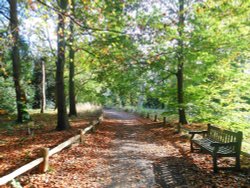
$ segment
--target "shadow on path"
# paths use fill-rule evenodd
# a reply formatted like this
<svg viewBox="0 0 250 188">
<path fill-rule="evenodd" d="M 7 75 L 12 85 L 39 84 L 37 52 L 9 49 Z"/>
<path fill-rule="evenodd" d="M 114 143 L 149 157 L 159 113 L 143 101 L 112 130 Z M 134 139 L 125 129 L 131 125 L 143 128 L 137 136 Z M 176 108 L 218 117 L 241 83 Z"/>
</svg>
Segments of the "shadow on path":
<svg viewBox="0 0 250 188">
<path fill-rule="evenodd" d="M 162 127 L 162 125 L 158 123 L 154 123 L 149 120 L 142 119 L 134 115 L 128 113 L 109 110 L 105 112 L 105 119 L 117 123 L 113 124 L 115 133 L 115 138 L 112 142 L 112 154 L 109 160 L 111 167 L 110 172 L 112 177 L 111 179 L 111 183 L 104 187 L 119 187 L 123 188 L 128 187 L 173 187 L 180 186 L 184 187 L 187 186 L 185 179 L 182 175 L 180 169 L 183 164 L 184 158 L 170 157 L 172 155 L 171 150 L 179 151 L 173 144 L 170 149 L 154 142 L 155 135 L 146 136 L 145 132 L 150 132 L 150 130 L 158 127 Z"/>
</svg>

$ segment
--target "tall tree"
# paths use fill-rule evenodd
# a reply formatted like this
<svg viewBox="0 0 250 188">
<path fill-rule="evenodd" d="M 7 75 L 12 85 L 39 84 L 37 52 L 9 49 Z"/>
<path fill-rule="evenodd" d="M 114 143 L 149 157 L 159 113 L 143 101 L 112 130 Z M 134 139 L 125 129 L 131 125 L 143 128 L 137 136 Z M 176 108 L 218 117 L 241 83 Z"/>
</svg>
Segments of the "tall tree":
<svg viewBox="0 0 250 188">
<path fill-rule="evenodd" d="M 177 70 L 176 77 L 177 75 L 177 97 L 178 105 L 179 119 L 179 123 L 183 124 L 187 124 L 186 116 L 185 111 L 184 99 L 183 82 L 183 75 L 184 57 L 184 43 L 183 39 L 184 23 L 184 0 L 179 0 L 179 11 L 178 30 L 178 36 L 179 34 L 178 42 L 177 61 L 178 61 Z"/>
<path fill-rule="evenodd" d="M 70 28 L 69 45 L 69 116 L 77 116 L 76 106 L 75 93 L 75 86 L 74 81 L 75 67 L 74 63 L 75 57 L 74 40 L 74 24 L 72 19 L 70 19 Z M 72 0 L 70 6 L 71 14 L 74 15 L 74 11 L 75 7 L 74 0 Z"/>
<path fill-rule="evenodd" d="M 42 78 L 41 65 L 41 60 L 39 57 L 39 59 L 35 61 L 34 65 L 33 74 L 33 80 L 32 80 L 34 91 L 34 101 L 32 107 L 35 109 L 39 109 L 41 105 L 41 82 Z"/>
<path fill-rule="evenodd" d="M 33 79 L 34 97 L 33 108 L 38 109 L 40 109 L 40 113 L 44 113 L 46 106 L 46 80 L 45 63 L 45 57 L 41 58 L 39 58 L 35 63 L 33 72 Z"/>
<path fill-rule="evenodd" d="M 12 1 L 8 1 L 10 5 L 10 25 L 12 38 L 13 42 L 12 53 L 11 53 L 13 69 L 13 77 L 15 88 L 16 94 L 17 114 L 17 121 L 21 123 L 25 120 L 29 120 L 29 115 L 26 109 L 26 98 L 25 93 L 21 86 L 20 81 L 20 61 L 19 42 L 19 29 L 18 25 L 17 8 L 17 0 L 10 0 Z"/>
<path fill-rule="evenodd" d="M 65 55 L 65 45 L 66 47 L 65 40 L 65 15 L 67 10 L 68 2 L 67 0 L 61 0 L 57 2 L 59 3 L 60 11 L 58 14 L 58 21 L 57 40 L 57 60 L 56 64 L 57 68 L 56 73 L 56 81 L 57 105 L 58 109 L 57 118 L 57 125 L 56 129 L 59 130 L 65 130 L 70 128 L 69 122 L 68 120 L 66 106 L 65 93 L 64 88 L 65 90 L 64 81 L 64 75 Z"/>
<path fill-rule="evenodd" d="M 41 65 L 42 76 L 41 85 L 41 111 L 39 112 L 44 113 L 46 106 L 46 75 L 45 64 L 45 60 L 46 59 L 42 58 Z"/>
</svg>

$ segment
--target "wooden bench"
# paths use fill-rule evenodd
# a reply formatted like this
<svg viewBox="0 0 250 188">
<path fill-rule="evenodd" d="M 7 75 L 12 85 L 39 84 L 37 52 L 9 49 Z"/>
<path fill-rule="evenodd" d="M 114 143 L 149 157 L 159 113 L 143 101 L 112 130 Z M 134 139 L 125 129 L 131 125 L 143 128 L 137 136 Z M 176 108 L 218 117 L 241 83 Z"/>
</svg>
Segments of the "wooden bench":
<svg viewBox="0 0 250 188">
<path fill-rule="evenodd" d="M 242 131 L 237 132 L 233 132 L 228 130 L 224 130 L 214 126 L 208 123 L 208 127 L 206 131 L 190 131 L 191 137 L 190 141 L 191 145 L 191 152 L 195 151 L 193 150 L 198 150 L 202 151 L 204 150 L 211 154 L 213 158 L 213 169 L 215 173 L 220 169 L 231 169 L 240 170 L 240 160 L 241 146 L 243 135 Z M 222 168 L 222 167 L 218 168 L 217 161 L 218 157 L 235 157 L 235 166 L 233 167 Z M 197 134 L 201 134 L 202 138 L 195 138 L 196 133 Z M 196 147 L 193 146 L 195 145 Z"/>
</svg>

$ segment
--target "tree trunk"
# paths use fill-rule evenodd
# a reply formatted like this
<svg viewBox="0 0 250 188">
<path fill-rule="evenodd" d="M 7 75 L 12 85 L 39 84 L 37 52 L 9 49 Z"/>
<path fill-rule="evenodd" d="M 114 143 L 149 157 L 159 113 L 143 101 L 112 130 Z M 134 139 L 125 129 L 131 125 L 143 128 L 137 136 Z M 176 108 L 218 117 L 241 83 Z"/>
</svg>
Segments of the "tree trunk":
<svg viewBox="0 0 250 188">
<path fill-rule="evenodd" d="M 16 95 L 17 113 L 17 122 L 18 122 L 22 123 L 25 119 L 27 120 L 29 119 L 29 115 L 26 108 L 26 100 L 25 93 L 22 89 L 20 83 L 20 64 L 19 43 L 19 30 L 18 26 L 17 7 L 17 0 L 11 0 L 10 2 L 9 0 L 10 6 L 10 25 L 13 43 L 12 51 L 11 58 L 12 56 L 13 73 L 13 77 Z"/>
<path fill-rule="evenodd" d="M 33 85 L 35 93 L 34 97 L 33 108 L 36 109 L 40 109 L 40 112 L 43 114 L 46 106 L 46 101 L 45 84 L 46 84 L 45 79 L 46 74 L 45 69 L 45 62 L 44 58 L 40 58 L 35 64 L 33 71 Z"/>
<path fill-rule="evenodd" d="M 42 77 L 41 82 L 41 113 L 44 113 L 46 106 L 46 79 L 45 64 L 44 59 L 42 59 L 41 62 Z"/>
<path fill-rule="evenodd" d="M 185 110 L 184 102 L 183 81 L 183 67 L 178 67 L 179 69 L 177 72 L 177 89 L 178 105 L 179 121 L 179 123 L 183 124 L 187 124 L 188 123 L 186 119 Z"/>
<path fill-rule="evenodd" d="M 144 100 L 143 92 L 144 94 L 145 87 L 143 83 L 141 86 L 140 84 L 140 93 L 142 94 L 139 94 L 138 99 L 137 107 L 140 108 L 144 107 L 143 106 Z"/>
<path fill-rule="evenodd" d="M 178 32 L 179 36 L 178 43 L 178 58 L 177 75 L 176 73 L 177 79 L 177 91 L 178 107 L 179 119 L 179 123 L 183 124 L 187 124 L 188 123 L 186 119 L 185 108 L 184 103 L 184 99 L 183 80 L 183 72 L 184 60 L 183 47 L 184 49 L 183 39 L 184 21 L 184 0 L 179 0 L 179 13 Z"/>
<path fill-rule="evenodd" d="M 60 9 L 61 7 L 62 13 L 59 12 L 58 19 L 58 28 L 57 35 L 58 39 L 57 44 L 58 42 L 57 55 L 57 60 L 56 64 L 57 68 L 56 73 L 56 80 L 57 100 L 57 105 L 58 109 L 57 118 L 57 125 L 56 129 L 59 130 L 65 130 L 70 128 L 69 122 L 68 120 L 66 106 L 65 93 L 64 88 L 65 90 L 64 83 L 64 74 L 65 54 L 65 16 L 62 14 L 66 12 L 67 4 L 67 0 L 59 0 L 59 5 Z"/>
<path fill-rule="evenodd" d="M 42 80 L 41 66 L 40 59 L 38 60 L 34 63 L 33 75 L 33 79 L 32 82 L 34 89 L 34 97 L 33 106 L 32 104 L 33 109 L 39 109 L 41 105 L 41 87 L 40 89 L 41 85 L 41 78 Z"/>
<path fill-rule="evenodd" d="M 72 20 L 70 20 L 70 31 L 69 44 L 70 42 L 69 51 L 69 61 L 70 59 L 69 68 L 69 116 L 77 116 L 76 106 L 75 93 L 74 79 L 75 69 L 74 61 L 75 57 L 74 42 L 74 24 Z M 73 16 L 74 12 L 74 1 L 72 0 L 71 3 L 71 13 Z"/>
</svg>

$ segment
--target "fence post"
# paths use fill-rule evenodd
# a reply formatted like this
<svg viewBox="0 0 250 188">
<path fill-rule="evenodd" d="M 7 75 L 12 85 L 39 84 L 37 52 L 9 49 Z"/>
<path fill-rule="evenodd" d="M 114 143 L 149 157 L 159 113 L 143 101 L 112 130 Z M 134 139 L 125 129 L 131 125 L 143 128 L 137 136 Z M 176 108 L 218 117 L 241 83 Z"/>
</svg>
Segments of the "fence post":
<svg viewBox="0 0 250 188">
<path fill-rule="evenodd" d="M 103 121 L 103 114 L 98 118 L 99 122 Z"/>
<path fill-rule="evenodd" d="M 80 134 L 80 143 L 83 144 L 84 142 L 84 133 L 82 129 L 79 130 Z"/>
<path fill-rule="evenodd" d="M 166 125 L 166 117 L 163 117 L 163 125 Z"/>
<path fill-rule="evenodd" d="M 48 171 L 49 167 L 49 148 L 42 148 L 42 153 L 43 161 L 40 165 L 39 168 L 39 172 L 42 173 L 46 173 L 44 172 Z"/>
<path fill-rule="evenodd" d="M 96 125 L 98 124 L 93 124 L 92 132 L 95 133 L 96 129 Z"/>
<path fill-rule="evenodd" d="M 157 113 L 154 117 L 154 122 L 157 122 Z"/>
<path fill-rule="evenodd" d="M 93 126 L 92 127 L 90 130 L 90 132 L 94 133 L 95 131 L 95 121 L 91 121 L 89 125 L 89 126 Z"/>
</svg>

